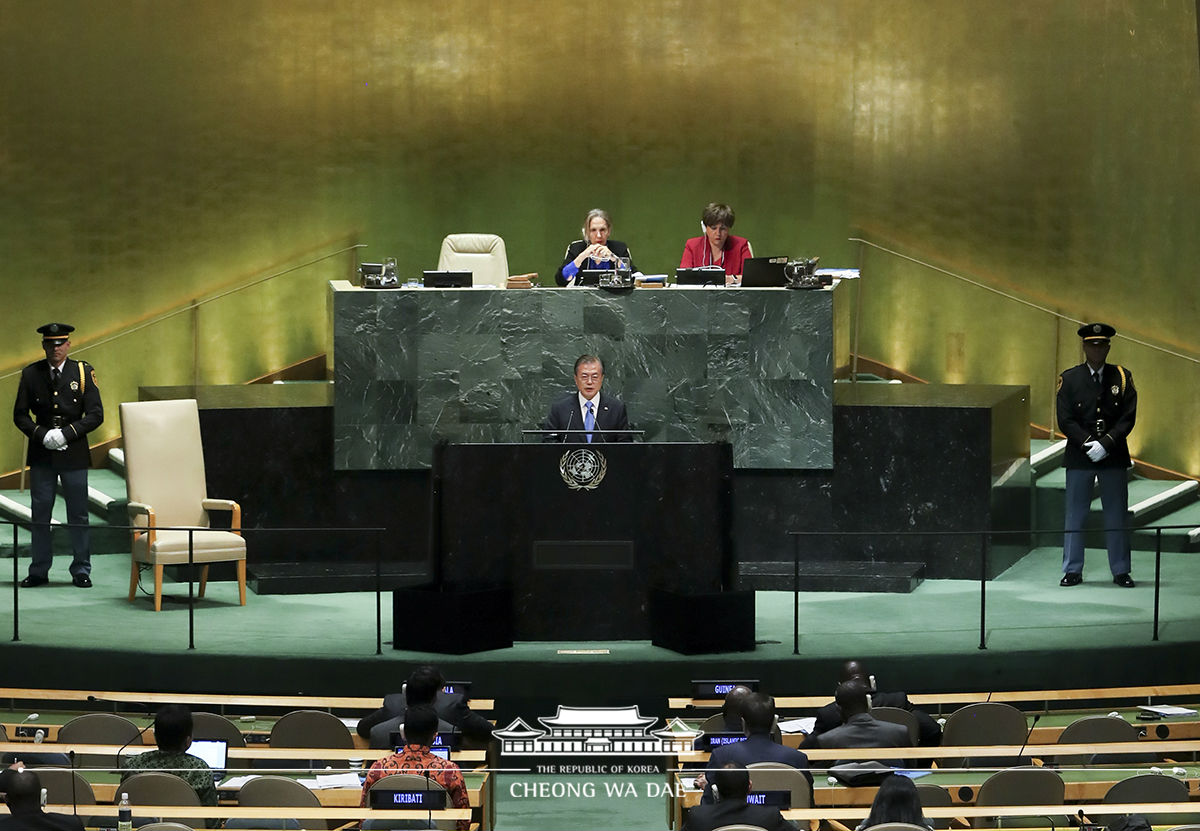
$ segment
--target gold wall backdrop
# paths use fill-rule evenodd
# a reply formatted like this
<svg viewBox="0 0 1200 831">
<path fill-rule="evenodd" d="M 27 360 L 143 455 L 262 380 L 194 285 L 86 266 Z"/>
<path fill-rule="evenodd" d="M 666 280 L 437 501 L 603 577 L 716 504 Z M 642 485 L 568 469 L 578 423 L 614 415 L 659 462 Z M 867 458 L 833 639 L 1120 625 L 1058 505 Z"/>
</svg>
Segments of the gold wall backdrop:
<svg viewBox="0 0 1200 831">
<path fill-rule="evenodd" d="M 0 0 L 0 377 L 0 395 L 11 401 L 18 367 L 39 356 L 35 326 L 56 318 L 79 326 L 74 353 L 97 364 L 110 416 L 96 440 L 117 433 L 116 404 L 143 384 L 240 382 L 326 348 L 325 281 L 348 274 L 354 253 L 339 255 L 203 307 L 198 320 L 184 314 L 88 351 L 89 342 L 240 284 L 361 242 L 367 259 L 396 255 L 405 274 L 433 266 L 445 233 L 484 230 L 505 236 L 512 272 L 537 271 L 548 282 L 588 208 L 607 207 L 643 271 L 670 271 L 708 200 L 729 201 L 758 254 L 819 255 L 828 266 L 857 264 L 856 235 L 1073 317 L 1106 316 L 1120 331 L 1196 356 L 1200 101 L 1193 1 L 801 0 L 737 3 L 702 0 L 611 0 L 607 3 L 362 0 Z M 1029 383 L 1042 413 L 1057 370 L 1077 361 L 1077 349 L 1052 318 L 874 249 L 864 255 L 862 353 L 933 380 Z M 1160 464 L 1200 473 L 1200 440 L 1167 423 L 1196 410 L 1196 364 L 1151 350 L 1130 354 L 1118 345 L 1113 354 L 1133 368 L 1144 398 L 1138 450 Z M 0 472 L 19 465 L 19 434 L 11 428 L 0 439 Z"/>
</svg>

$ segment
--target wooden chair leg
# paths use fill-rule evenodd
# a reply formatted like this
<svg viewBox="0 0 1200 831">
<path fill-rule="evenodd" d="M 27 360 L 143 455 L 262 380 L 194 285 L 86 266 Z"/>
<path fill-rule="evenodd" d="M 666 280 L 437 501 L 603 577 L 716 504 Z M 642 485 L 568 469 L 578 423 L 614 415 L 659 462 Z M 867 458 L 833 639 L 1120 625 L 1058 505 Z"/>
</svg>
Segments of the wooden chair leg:
<svg viewBox="0 0 1200 831">
<path fill-rule="evenodd" d="M 246 562 L 243 558 L 242 560 L 237 561 L 237 575 L 239 591 L 239 601 L 242 606 L 246 605 Z"/>
<path fill-rule="evenodd" d="M 162 588 L 165 565 L 157 562 L 154 566 L 154 608 L 156 612 L 161 611 L 162 601 Z"/>
<path fill-rule="evenodd" d="M 201 566 L 200 575 L 198 596 L 204 599 L 208 578 L 209 570 L 209 566 L 206 564 Z"/>
<path fill-rule="evenodd" d="M 131 556 L 131 570 L 130 585 L 128 599 L 131 603 L 135 600 L 139 574 L 139 563 Z"/>
</svg>

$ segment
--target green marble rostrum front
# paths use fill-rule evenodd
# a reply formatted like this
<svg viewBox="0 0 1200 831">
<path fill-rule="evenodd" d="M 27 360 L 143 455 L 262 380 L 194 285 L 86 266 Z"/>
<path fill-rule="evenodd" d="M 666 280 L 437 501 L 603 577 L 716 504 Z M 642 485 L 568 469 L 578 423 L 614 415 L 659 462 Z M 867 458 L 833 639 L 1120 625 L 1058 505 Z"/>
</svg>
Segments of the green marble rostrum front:
<svg viewBox="0 0 1200 831">
<path fill-rule="evenodd" d="M 598 354 L 605 363 L 604 390 L 625 400 L 633 428 L 644 431 L 643 441 L 731 441 L 735 468 L 828 469 L 832 467 L 833 308 L 837 287 L 825 290 L 677 288 L 615 292 L 599 289 L 361 289 L 345 281 L 330 282 L 335 368 L 334 457 L 337 470 L 427 469 L 435 442 L 536 442 L 521 431 L 540 427 L 552 400 L 573 390 L 573 362 L 582 353 Z"/>
</svg>

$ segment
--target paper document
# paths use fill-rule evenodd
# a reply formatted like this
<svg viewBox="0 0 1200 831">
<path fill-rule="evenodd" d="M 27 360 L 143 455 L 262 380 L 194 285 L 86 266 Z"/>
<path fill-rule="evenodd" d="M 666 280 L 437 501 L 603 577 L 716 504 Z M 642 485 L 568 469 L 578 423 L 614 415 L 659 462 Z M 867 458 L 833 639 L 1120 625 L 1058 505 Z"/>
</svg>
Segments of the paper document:
<svg viewBox="0 0 1200 831">
<path fill-rule="evenodd" d="M 779 722 L 778 726 L 782 732 L 792 734 L 798 733 L 809 734 L 814 730 L 816 717 L 802 717 Z"/>
<path fill-rule="evenodd" d="M 348 773 L 328 774 L 319 774 L 315 777 L 316 785 L 316 789 L 347 788 L 362 788 L 362 783 L 357 773 L 347 772 Z"/>
<path fill-rule="evenodd" d="M 1170 705 L 1145 705 L 1138 708 L 1141 710 L 1147 712 L 1155 713 L 1165 717 L 1178 716 L 1190 716 L 1198 714 L 1196 710 Z"/>
</svg>

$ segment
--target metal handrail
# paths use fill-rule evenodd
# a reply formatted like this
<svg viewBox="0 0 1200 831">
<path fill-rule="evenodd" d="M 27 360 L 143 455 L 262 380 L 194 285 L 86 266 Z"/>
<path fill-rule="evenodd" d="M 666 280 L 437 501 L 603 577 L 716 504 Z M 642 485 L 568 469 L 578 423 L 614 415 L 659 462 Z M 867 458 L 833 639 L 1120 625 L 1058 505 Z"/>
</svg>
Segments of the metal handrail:
<svg viewBox="0 0 1200 831">
<path fill-rule="evenodd" d="M 1008 300 L 1052 316 L 1060 320 L 1080 325 L 1088 321 L 1079 320 L 1016 295 L 1002 290 L 941 267 L 859 237 L 849 237 L 848 241 L 862 244 L 953 278 L 957 280 L 992 293 Z M 1200 357 L 1188 355 L 1122 333 L 1122 340 L 1193 363 L 1200 364 Z"/>
<path fill-rule="evenodd" d="M 112 334 L 73 349 L 75 354 L 104 345 L 184 313 L 193 313 L 200 307 L 290 273 L 310 266 L 352 250 L 368 247 L 365 243 L 357 243 L 322 255 L 318 257 L 216 293 L 203 298 L 193 300 L 141 322 L 122 329 Z M 23 362 L 19 368 L 0 374 L 0 381 L 16 376 L 21 372 L 25 364 Z"/>
</svg>

